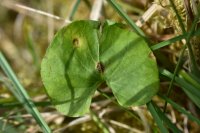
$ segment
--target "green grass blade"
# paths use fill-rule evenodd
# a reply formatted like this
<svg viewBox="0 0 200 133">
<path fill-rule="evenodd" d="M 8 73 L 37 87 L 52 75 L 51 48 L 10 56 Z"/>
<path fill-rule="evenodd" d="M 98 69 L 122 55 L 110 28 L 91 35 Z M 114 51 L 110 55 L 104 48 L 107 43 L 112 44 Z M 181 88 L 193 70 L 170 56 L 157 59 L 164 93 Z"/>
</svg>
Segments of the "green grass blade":
<svg viewBox="0 0 200 133">
<path fill-rule="evenodd" d="M 50 133 L 51 131 L 47 124 L 46 123 L 41 116 L 39 112 L 32 101 L 31 102 L 30 98 L 25 90 L 17 78 L 9 65 L 1 52 L 0 53 L 0 65 L 3 70 L 8 77 L 12 82 L 15 90 L 12 91 L 13 93 L 16 97 L 21 103 L 22 104 L 23 104 L 27 111 L 34 117 L 36 121 L 45 133 Z"/>
<path fill-rule="evenodd" d="M 198 78 L 194 76 L 191 77 L 191 76 L 182 70 L 183 71 L 180 71 L 179 75 L 183 81 L 184 80 L 187 84 L 188 83 L 193 87 L 188 89 L 190 90 L 186 89 L 188 88 L 184 89 L 184 91 L 187 95 L 197 106 L 198 107 L 200 108 L 200 99 L 199 95 L 196 94 L 200 94 L 200 83 Z M 191 91 L 195 91 L 197 93 L 195 93 Z"/>
<path fill-rule="evenodd" d="M 158 114 L 163 121 L 164 123 L 165 121 L 166 126 L 167 126 L 171 129 L 173 133 L 181 133 L 181 132 L 176 126 L 176 125 L 171 122 L 172 121 L 168 119 L 170 118 L 166 117 L 165 113 L 162 112 L 158 106 L 153 103 L 154 107 L 155 107 Z"/>
<path fill-rule="evenodd" d="M 181 50 L 181 52 L 176 66 L 171 80 L 170 83 L 169 87 L 168 88 L 167 95 L 165 96 L 169 97 L 169 95 L 170 95 L 173 88 L 173 84 L 175 80 L 175 78 L 178 72 L 179 68 L 181 65 L 181 61 L 183 57 L 186 47 L 186 45 L 184 45 Z M 166 101 L 164 107 L 164 113 L 166 111 L 167 103 Z"/>
<path fill-rule="evenodd" d="M 199 74 L 200 72 L 198 70 L 197 65 L 195 61 L 194 54 L 190 43 L 190 39 L 192 35 L 192 34 L 195 30 L 195 27 L 199 19 L 199 16 L 196 16 L 188 35 L 187 34 L 186 40 L 186 44 L 189 51 L 189 55 L 191 62 L 190 67 L 191 65 L 191 71 L 196 74 L 196 73 Z M 169 96 L 173 87 L 173 83 L 175 79 L 175 75 L 176 76 L 181 63 L 180 63 L 182 59 L 184 52 L 186 48 L 186 46 L 184 46 L 182 51 L 181 52 L 178 62 L 174 71 L 173 78 L 172 78 L 168 89 L 167 96 Z M 170 1 L 170 3 L 178 19 L 180 26 L 182 30 L 182 33 L 185 33 L 186 31 L 185 27 L 184 26 L 183 22 L 179 14 L 173 1 L 171 0 Z M 165 102 L 164 108 L 164 112 L 165 112 L 167 104 L 167 102 Z"/>
<path fill-rule="evenodd" d="M 71 11 L 69 16 L 69 20 L 73 20 L 73 18 L 77 10 L 79 5 L 80 5 L 81 0 L 77 0 L 74 5 L 72 10 Z"/>
<path fill-rule="evenodd" d="M 13 94 L 17 93 L 16 88 L 15 90 L 12 84 L 11 80 L 8 80 L 10 79 L 3 77 L 1 74 L 0 76 L 0 83 L 3 82 L 1 83 L 5 83 L 4 84 Z M 18 95 L 15 96 L 17 99 L 21 97 Z M 0 65 L 1 67 L 1 63 Z"/>
<path fill-rule="evenodd" d="M 169 45 L 178 41 L 182 41 L 181 40 L 186 38 L 189 34 L 189 32 L 187 32 L 183 34 L 172 38 L 165 41 L 159 43 L 152 46 L 151 45 L 151 49 L 154 50 L 152 51 L 157 50 L 161 48 Z M 200 29 L 196 31 L 191 35 L 191 37 L 195 36 L 200 35 Z"/>
<path fill-rule="evenodd" d="M 191 66 L 192 72 L 195 72 L 195 74 L 199 74 L 199 73 L 196 62 L 195 61 L 192 49 L 191 48 L 190 42 L 189 41 L 191 37 L 194 30 L 194 26 L 195 26 L 197 22 L 198 21 L 194 21 L 192 25 L 192 29 L 191 30 L 188 34 L 186 38 L 186 44 L 188 44 L 187 47 L 188 47 L 191 61 Z M 181 64 L 181 61 L 183 57 L 185 49 L 186 49 L 186 45 L 184 45 L 181 51 L 181 53 L 176 66 L 174 72 L 173 76 L 170 83 L 167 94 L 167 96 L 169 96 L 171 92 L 173 85 L 174 79 L 175 81 L 175 76 L 177 75 L 179 68 Z M 167 102 L 165 102 L 164 109 L 164 113 L 166 110 Z M 197 16 L 195 19 L 196 20 Z"/>
<path fill-rule="evenodd" d="M 189 41 L 192 36 L 192 34 L 194 30 L 195 24 L 196 26 L 197 21 L 195 21 L 194 21 L 192 25 L 192 27 L 186 38 L 186 43 L 189 51 L 191 62 L 191 68 L 193 73 L 198 74 L 199 74 L 199 73 L 196 62 L 195 61 L 193 53 L 191 46 L 190 41 Z M 181 51 L 181 53 L 176 66 L 174 72 L 173 76 L 170 83 L 167 94 L 167 96 L 169 96 L 171 92 L 173 85 L 174 79 L 175 81 L 175 76 L 177 75 L 179 67 L 180 67 L 182 58 L 183 58 L 184 52 L 186 48 L 186 45 L 184 45 Z M 164 108 L 164 112 L 165 112 L 167 104 L 167 102 L 165 102 Z M 196 16 L 195 20 L 198 18 Z"/>
<path fill-rule="evenodd" d="M 173 1 L 174 0 L 169 0 L 170 4 L 171 4 L 172 8 L 174 11 L 177 17 L 178 21 L 180 25 L 180 27 L 183 33 L 186 32 L 185 25 L 184 27 L 183 21 L 180 15 L 179 14 L 177 8 L 176 10 L 176 6 Z"/>
<path fill-rule="evenodd" d="M 194 80 L 199 83 L 200 83 L 200 77 L 197 76 L 191 73 L 189 73 L 189 76 Z"/>
<path fill-rule="evenodd" d="M 179 73 L 180 76 L 184 78 L 182 79 L 184 79 L 196 88 L 200 90 L 200 83 L 194 79 L 188 74 L 183 70 L 182 69 Z"/>
<path fill-rule="evenodd" d="M 200 125 L 200 120 L 192 115 L 189 111 L 186 110 L 182 107 L 174 102 L 170 99 L 164 96 L 161 96 L 160 94 L 161 99 L 162 98 L 172 105 L 175 109 L 184 114 L 187 116 L 188 116 L 189 119 L 195 122 L 199 125 Z"/>
<path fill-rule="evenodd" d="M 196 76 L 200 75 L 200 71 L 199 71 L 197 63 L 194 56 L 194 53 L 191 46 L 190 40 L 194 31 L 195 31 L 197 24 L 199 20 L 200 15 L 199 17 L 199 15 L 197 15 L 194 20 L 193 22 L 190 30 L 189 33 L 186 38 L 186 42 L 188 49 L 191 62 L 191 72 L 196 75 L 198 75 Z"/>
<path fill-rule="evenodd" d="M 97 115 L 98 114 L 94 114 L 96 113 L 91 110 L 90 112 L 91 116 L 91 117 L 96 124 L 102 131 L 104 133 L 110 133 L 109 129 L 108 128 L 105 124 Z"/>
<path fill-rule="evenodd" d="M 161 48 L 169 45 L 176 42 L 181 40 L 185 38 L 186 38 L 186 34 L 182 34 L 184 35 L 180 35 L 167 40 L 159 43 L 152 46 L 151 45 L 151 49 L 154 50 L 152 51 L 157 50 Z"/>
<path fill-rule="evenodd" d="M 200 94 L 198 89 L 197 89 L 189 83 L 184 80 L 184 79 L 177 77 L 175 77 L 175 80 L 178 85 L 184 90 L 186 90 L 195 95 L 199 97 L 200 97 Z M 170 79 L 172 79 L 173 75 L 172 73 L 165 69 L 160 69 L 159 71 L 161 75 L 162 75 Z"/>
<path fill-rule="evenodd" d="M 157 125 L 162 133 L 168 133 L 168 131 L 165 126 L 164 126 L 162 121 L 159 115 L 154 106 L 152 101 L 150 101 L 150 102 L 146 104 L 148 109 L 153 117 L 155 121 L 157 124 Z"/>
<path fill-rule="evenodd" d="M 24 106 L 19 102 L 0 102 L 0 108 L 12 108 Z M 45 101 L 41 102 L 34 102 L 34 105 L 37 106 L 43 106 L 41 107 L 47 106 L 51 106 L 52 105 L 50 101 Z"/>
<path fill-rule="evenodd" d="M 194 95 L 198 97 L 200 97 L 200 93 L 198 89 L 197 89 L 189 83 L 185 81 L 185 80 L 178 77 L 175 77 L 175 80 L 178 85 L 185 91 L 187 91 Z M 174 75 L 165 69 L 161 69 L 159 70 L 161 75 L 168 77 L 170 79 L 172 79 L 173 76 Z"/>
<path fill-rule="evenodd" d="M 119 14 L 131 27 L 135 32 L 146 40 L 146 37 L 144 33 L 131 19 L 121 8 L 116 2 L 115 0 L 107 0 L 107 1 Z"/>
</svg>

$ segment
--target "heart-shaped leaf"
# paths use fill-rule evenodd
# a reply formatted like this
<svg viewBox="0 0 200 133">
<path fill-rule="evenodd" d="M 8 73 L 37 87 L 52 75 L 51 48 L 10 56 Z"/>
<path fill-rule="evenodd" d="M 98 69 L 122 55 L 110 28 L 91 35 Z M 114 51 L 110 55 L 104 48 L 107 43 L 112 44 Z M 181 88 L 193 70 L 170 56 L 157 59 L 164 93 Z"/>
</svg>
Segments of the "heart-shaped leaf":
<svg viewBox="0 0 200 133">
<path fill-rule="evenodd" d="M 143 39 L 133 32 L 126 29 L 124 25 L 116 23 L 110 23 L 106 22 L 102 27 L 98 21 L 83 20 L 74 22 L 58 31 L 47 51 L 42 63 L 41 72 L 42 79 L 48 94 L 58 111 L 70 116 L 80 116 L 88 112 L 92 97 L 97 88 L 104 82 L 112 89 L 114 95 L 119 103 L 123 106 L 143 105 L 149 101 L 157 93 L 159 84 L 158 73 L 156 62 L 151 51 Z"/>
</svg>

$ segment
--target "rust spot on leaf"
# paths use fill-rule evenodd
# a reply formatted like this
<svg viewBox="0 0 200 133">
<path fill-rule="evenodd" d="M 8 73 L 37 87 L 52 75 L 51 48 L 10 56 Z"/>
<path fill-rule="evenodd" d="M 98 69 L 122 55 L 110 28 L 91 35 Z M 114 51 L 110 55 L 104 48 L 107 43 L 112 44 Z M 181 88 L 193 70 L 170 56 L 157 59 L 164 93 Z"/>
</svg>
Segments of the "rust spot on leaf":
<svg viewBox="0 0 200 133">
<path fill-rule="evenodd" d="M 79 45 L 79 40 L 76 38 L 74 38 L 73 41 L 73 45 L 74 47 L 78 47 Z"/>
<path fill-rule="evenodd" d="M 102 63 L 100 62 L 98 62 L 96 68 L 99 73 L 103 73 L 105 68 L 104 67 Z"/>
</svg>

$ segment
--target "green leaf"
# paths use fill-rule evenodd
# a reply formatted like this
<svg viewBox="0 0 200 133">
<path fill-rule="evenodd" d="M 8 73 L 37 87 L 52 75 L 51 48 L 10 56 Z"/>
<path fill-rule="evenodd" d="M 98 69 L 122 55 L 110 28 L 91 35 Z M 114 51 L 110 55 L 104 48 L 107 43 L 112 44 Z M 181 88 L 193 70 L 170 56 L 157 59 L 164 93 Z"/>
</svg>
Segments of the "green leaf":
<svg viewBox="0 0 200 133">
<path fill-rule="evenodd" d="M 100 43 L 100 59 L 104 65 L 105 69 L 104 74 L 107 85 L 111 88 L 119 103 L 124 106 L 140 105 L 144 104 L 148 101 L 150 101 L 153 95 L 157 92 L 158 88 L 158 74 L 155 60 L 150 57 L 152 53 L 151 51 L 143 39 L 134 33 L 128 30 L 122 28 L 117 24 L 116 24 L 105 27 L 103 30 L 101 39 Z"/>
<path fill-rule="evenodd" d="M 42 62 L 41 71 L 41 75 L 48 94 L 58 110 L 64 114 L 71 116 L 79 116 L 88 112 L 92 97 L 97 88 L 103 83 L 106 83 L 112 90 L 119 103 L 123 106 L 143 105 L 149 101 L 157 93 L 159 80 L 158 77 L 158 72 L 156 62 L 150 49 L 142 38 L 137 35 L 137 34 L 126 29 L 126 26 L 118 23 L 105 22 L 102 27 L 98 21 L 85 21 L 83 20 L 74 22 L 60 30 L 56 35 L 53 41 L 49 47 L 45 56 Z"/>
<path fill-rule="evenodd" d="M 53 41 L 48 49 L 45 57 L 42 62 L 41 74 L 46 90 L 52 101 L 56 106 L 57 110 L 67 115 L 72 116 L 77 116 L 82 115 L 89 111 L 89 107 L 91 102 L 91 98 L 99 84 L 101 83 L 101 79 L 98 72 L 95 68 L 99 58 L 98 51 L 98 29 L 99 23 L 91 21 L 82 21 L 78 22 L 75 22 L 66 27 L 65 27 L 58 32 Z"/>
</svg>

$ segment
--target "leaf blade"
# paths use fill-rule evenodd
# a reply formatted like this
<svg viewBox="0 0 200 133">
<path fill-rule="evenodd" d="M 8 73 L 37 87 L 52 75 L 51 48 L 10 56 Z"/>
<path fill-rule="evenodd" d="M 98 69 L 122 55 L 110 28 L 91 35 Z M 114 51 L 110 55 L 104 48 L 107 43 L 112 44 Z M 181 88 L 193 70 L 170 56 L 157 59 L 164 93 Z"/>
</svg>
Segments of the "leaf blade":
<svg viewBox="0 0 200 133">
<path fill-rule="evenodd" d="M 57 34 L 48 50 L 44 59 L 43 59 L 41 72 L 42 78 L 48 94 L 58 110 L 64 114 L 71 116 L 79 116 L 89 112 L 89 108 L 91 101 L 92 96 L 94 93 L 97 87 L 101 82 L 100 77 L 95 69 L 98 61 L 98 38 L 97 31 L 99 23 L 94 21 L 77 21 L 61 29 Z"/>
<path fill-rule="evenodd" d="M 128 30 L 125 30 L 123 25 L 113 24 L 114 25 L 105 26 L 102 33 L 102 37 L 100 43 L 100 59 L 103 64 L 105 68 L 104 77 L 107 84 L 112 90 L 119 103 L 124 106 L 133 106 L 142 105 L 150 101 L 153 96 L 157 93 L 159 87 L 158 86 L 159 82 L 156 61 L 152 58 L 152 54 L 150 49 L 147 45 L 143 39 L 136 34 Z"/>
</svg>

